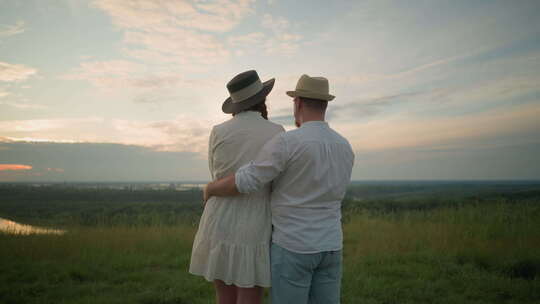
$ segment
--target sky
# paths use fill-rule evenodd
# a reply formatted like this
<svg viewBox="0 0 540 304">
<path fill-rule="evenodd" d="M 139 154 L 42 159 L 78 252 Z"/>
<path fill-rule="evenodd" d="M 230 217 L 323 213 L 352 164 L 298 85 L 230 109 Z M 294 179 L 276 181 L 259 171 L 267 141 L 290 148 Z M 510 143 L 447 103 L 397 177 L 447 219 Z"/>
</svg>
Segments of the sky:
<svg viewBox="0 0 540 304">
<path fill-rule="evenodd" d="M 207 159 L 207 143 L 211 127 L 232 117 L 221 112 L 221 105 L 228 96 L 226 83 L 238 73 L 255 68 L 263 81 L 275 77 L 276 83 L 267 100 L 271 120 L 293 130 L 292 101 L 284 92 L 293 89 L 302 74 L 328 77 L 331 93 L 337 98 L 329 103 L 327 118 L 329 125 L 349 140 L 356 154 L 352 180 L 540 180 L 540 1 L 459 1 L 374 1 L 194 0 L 0 0 L 0 181 L 204 181 L 210 178 Z"/>
</svg>

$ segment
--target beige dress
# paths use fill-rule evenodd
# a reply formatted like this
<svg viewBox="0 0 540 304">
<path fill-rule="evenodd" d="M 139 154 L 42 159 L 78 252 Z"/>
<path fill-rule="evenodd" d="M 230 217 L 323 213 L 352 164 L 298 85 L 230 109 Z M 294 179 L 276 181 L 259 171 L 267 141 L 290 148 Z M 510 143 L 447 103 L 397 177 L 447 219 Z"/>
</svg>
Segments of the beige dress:
<svg viewBox="0 0 540 304">
<path fill-rule="evenodd" d="M 270 189 L 269 185 L 260 191 L 252 194 L 229 197 L 213 197 L 206 203 L 194 241 L 189 271 L 193 274 L 204 276 L 209 282 L 217 279 L 241 287 L 251 287 L 255 286 L 270 287 L 270 265 L 269 246 L 271 234 Z M 235 173 L 238 168 L 254 159 L 263 145 L 277 134 L 284 131 L 282 126 L 263 119 L 259 112 L 240 112 L 232 119 L 213 127 L 209 142 L 209 165 L 213 180 Z"/>
</svg>

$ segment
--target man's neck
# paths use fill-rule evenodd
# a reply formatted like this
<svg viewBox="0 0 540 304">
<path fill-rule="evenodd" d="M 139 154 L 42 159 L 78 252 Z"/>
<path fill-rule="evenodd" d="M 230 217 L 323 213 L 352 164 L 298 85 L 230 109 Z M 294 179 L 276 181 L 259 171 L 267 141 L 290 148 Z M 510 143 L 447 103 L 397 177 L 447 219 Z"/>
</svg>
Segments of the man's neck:
<svg viewBox="0 0 540 304">
<path fill-rule="evenodd" d="M 302 120 L 302 124 L 307 122 L 314 121 L 325 121 L 325 116 L 320 114 L 312 114 L 310 115 L 304 115 Z"/>
</svg>

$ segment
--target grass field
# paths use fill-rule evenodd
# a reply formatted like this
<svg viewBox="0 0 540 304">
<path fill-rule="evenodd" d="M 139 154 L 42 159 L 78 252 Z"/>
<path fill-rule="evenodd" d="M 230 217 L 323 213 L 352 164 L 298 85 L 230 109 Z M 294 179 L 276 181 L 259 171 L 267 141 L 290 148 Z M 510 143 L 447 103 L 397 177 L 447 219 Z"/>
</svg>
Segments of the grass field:
<svg viewBox="0 0 540 304">
<path fill-rule="evenodd" d="M 499 197 L 482 201 L 470 200 L 465 204 L 454 205 L 442 204 L 435 208 L 425 208 L 425 204 L 412 201 L 401 203 L 411 208 L 391 209 L 395 201 L 387 202 L 389 208 L 380 208 L 384 203 L 347 201 L 344 220 L 344 274 L 342 284 L 342 303 L 540 303 L 540 200 L 536 198 L 507 199 Z M 197 228 L 187 222 L 170 223 L 170 216 L 160 224 L 159 213 L 152 220 L 140 225 L 114 222 L 98 224 L 62 226 L 69 231 L 63 235 L 17 235 L 0 233 L 0 303 L 215 303 L 211 283 L 187 273 L 193 236 Z"/>
</svg>

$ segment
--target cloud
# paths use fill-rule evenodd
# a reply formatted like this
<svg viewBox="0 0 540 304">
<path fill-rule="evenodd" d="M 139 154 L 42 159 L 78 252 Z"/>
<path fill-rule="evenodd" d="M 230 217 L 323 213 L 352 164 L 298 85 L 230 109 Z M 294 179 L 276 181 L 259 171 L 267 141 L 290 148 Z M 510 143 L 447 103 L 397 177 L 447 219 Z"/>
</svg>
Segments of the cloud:
<svg viewBox="0 0 540 304">
<path fill-rule="evenodd" d="M 240 0 L 236 1 L 222 0 L 212 2 L 194 1 L 171 1 L 149 0 L 124 1 L 122 0 L 97 0 L 93 2 L 94 6 L 104 11 L 111 16 L 114 24 L 121 28 L 155 31 L 165 31 L 174 27 L 181 27 L 205 31 L 216 32 L 225 32 L 230 30 L 235 26 L 246 16 L 253 12 L 252 3 L 255 1 L 249 0 Z"/>
<path fill-rule="evenodd" d="M 19 164 L 0 164 L 0 171 L 13 171 L 28 170 L 32 169 L 32 166 Z"/>
<path fill-rule="evenodd" d="M 264 54 L 292 54 L 299 48 L 300 36 L 291 32 L 292 25 L 282 17 L 265 16 L 265 23 L 277 21 L 280 26 L 241 35 L 232 34 L 232 30 L 254 13 L 254 1 L 248 0 L 186 1 L 137 0 L 131 1 L 96 0 L 92 2 L 91 6 L 102 11 L 109 16 L 114 26 L 122 32 L 122 43 L 120 49 L 123 59 L 103 61 L 87 61 L 71 71 L 64 79 L 87 80 L 93 85 L 114 94 L 120 94 L 140 104 L 150 104 L 183 96 L 192 99 L 198 99 L 200 94 L 211 95 L 204 97 L 215 98 L 215 94 L 203 93 L 208 86 L 201 82 L 215 82 L 215 78 L 219 78 L 219 86 L 223 88 L 223 77 L 207 75 L 215 72 L 218 66 L 225 67 L 217 71 L 224 71 L 230 68 L 223 66 L 230 62 L 232 55 L 242 56 L 249 52 L 258 52 Z"/>
<path fill-rule="evenodd" d="M 141 103 L 150 103 L 177 98 L 178 97 L 165 90 L 169 88 L 193 88 L 193 84 L 203 86 L 209 81 L 192 81 L 172 72 L 149 72 L 144 65 L 125 60 L 112 60 L 108 61 L 96 61 L 84 62 L 67 74 L 62 76 L 61 79 L 76 80 L 86 80 L 96 87 L 101 89 L 105 92 L 117 92 L 118 89 L 124 89 L 123 96 L 129 96 L 134 102 Z"/>
<path fill-rule="evenodd" d="M 409 77 L 419 72 L 437 67 L 450 64 L 458 60 L 466 58 L 472 56 L 478 52 L 472 52 L 462 55 L 458 55 L 440 59 L 422 64 L 418 66 L 412 67 L 400 72 L 394 74 L 388 75 L 383 78 L 389 79 L 398 78 Z"/>
<path fill-rule="evenodd" d="M 139 121 L 117 120 L 113 120 L 113 127 L 121 136 L 117 142 L 147 146 L 160 151 L 180 151 L 197 153 L 202 157 L 206 156 L 208 139 L 212 125 L 210 121 L 202 119 L 196 119 L 185 116 L 178 116 L 176 119 L 144 122 Z"/>
<path fill-rule="evenodd" d="M 270 14 L 264 14 L 261 20 L 261 26 L 272 30 L 275 32 L 283 32 L 289 29 L 290 25 L 289 21 L 283 17 L 277 16 L 273 16 Z"/>
<path fill-rule="evenodd" d="M 400 71 L 394 71 L 385 74 L 381 73 L 361 73 L 353 75 L 338 75 L 331 77 L 335 83 L 345 85 L 366 85 L 366 83 L 394 81 L 405 78 L 407 79 L 422 80 L 416 75 L 420 73 L 432 71 L 433 69 L 445 67 L 478 54 L 480 52 L 476 51 L 477 52 L 470 52 L 465 54 L 442 58 L 432 61 L 423 63 L 406 68 Z"/>
<path fill-rule="evenodd" d="M 102 118 L 91 117 L 89 118 L 80 118 L 58 119 L 44 119 L 22 120 L 10 120 L 0 121 L 0 129 L 2 129 L 4 133 L 14 132 L 23 132 L 50 131 L 59 130 L 67 128 L 79 128 L 85 124 L 99 124 L 103 122 Z"/>
<path fill-rule="evenodd" d="M 146 104 L 150 104 L 162 102 L 165 100 L 162 96 L 151 94 L 147 94 L 149 95 L 141 95 L 134 97 L 133 101 L 136 103 Z"/>
<path fill-rule="evenodd" d="M 500 108 L 489 111 L 456 117 L 418 117 L 401 114 L 370 121 L 361 124 L 353 123 L 346 123 L 338 125 L 341 131 L 348 137 L 356 150 L 369 151 L 376 151 L 418 147 L 434 146 L 471 140 L 486 139 L 498 137 L 510 138 L 524 134 L 540 132 L 540 126 L 536 120 L 540 112 L 540 107 L 536 104 L 531 104 L 504 108 Z"/>
<path fill-rule="evenodd" d="M 7 37 L 19 34 L 24 32 L 25 30 L 25 22 L 23 21 L 17 21 L 16 24 L 12 25 L 1 26 L 0 29 L 0 38 L 3 37 Z"/>
<path fill-rule="evenodd" d="M 327 112 L 330 119 L 335 119 L 341 122 L 371 117 L 386 113 L 400 113 L 412 116 L 418 115 L 422 116 L 426 113 L 436 117 L 459 117 L 465 113 L 484 112 L 499 108 L 514 101 L 518 98 L 525 98 L 521 103 L 529 103 L 534 102 L 534 96 L 531 101 L 527 101 L 527 96 L 532 96 L 540 91 L 538 85 L 540 78 L 533 76 L 525 75 L 523 76 L 507 76 L 496 79 L 481 80 L 471 83 L 428 89 L 420 91 L 395 93 L 391 95 L 362 98 L 343 104 L 331 104 Z"/>
<path fill-rule="evenodd" d="M 193 98 L 193 92 L 206 92 L 210 88 L 223 87 L 223 80 L 216 76 L 212 76 L 200 77 L 196 75 L 187 75 L 173 71 L 159 70 L 150 71 L 146 65 L 133 62 L 126 60 L 111 60 L 109 61 L 90 61 L 81 63 L 79 67 L 73 69 L 67 74 L 61 76 L 61 79 L 73 80 L 83 80 L 87 81 L 97 88 L 99 88 L 101 93 L 110 97 L 115 98 L 131 100 L 135 103 L 148 105 L 175 100 L 185 99 L 187 94 L 189 98 Z"/>
<path fill-rule="evenodd" d="M 356 152 L 356 163 L 353 169 L 353 179 L 367 179 L 372 180 L 376 179 L 397 180 L 450 180 L 539 180 L 540 165 L 536 160 L 540 150 L 540 143 L 528 143 L 509 146 L 488 146 L 471 148 L 469 145 L 464 148 L 442 149 L 438 151 L 428 150 L 418 151 L 418 149 L 400 149 L 372 152 Z"/>
<path fill-rule="evenodd" d="M 532 1 L 516 6 L 500 2 L 483 5 L 467 5 L 463 2 L 443 3 L 425 3 L 406 6 L 398 1 L 364 1 L 351 4 L 351 9 L 331 23 L 316 41 L 322 54 L 333 54 L 333 58 L 344 58 L 322 63 L 343 80 L 339 82 L 340 90 L 338 97 L 350 100 L 367 95 L 389 95 L 398 94 L 404 91 L 438 88 L 456 91 L 469 87 L 464 83 L 474 84 L 505 75 L 521 74 L 526 70 L 535 68 L 538 72 L 538 27 L 539 23 L 536 19 L 527 17 L 533 14 Z M 519 62 L 503 66 L 502 61 L 518 61 L 518 56 L 530 58 L 528 67 Z M 337 77 L 329 77 L 334 83 L 338 84 Z M 484 18 L 487 10 L 493 18 Z"/>
<path fill-rule="evenodd" d="M 3 81 L 5 83 L 5 87 L 0 86 L 0 106 L 6 106 L 10 107 L 24 110 L 37 109 L 42 109 L 46 106 L 24 102 L 15 101 L 11 96 L 13 93 L 13 84 L 17 84 L 28 80 L 29 78 L 37 73 L 36 69 L 20 64 L 12 64 L 5 62 L 0 62 L 0 85 Z M 9 96 L 12 98 L 4 98 Z M 25 99 L 22 100 L 26 101 Z"/>
<path fill-rule="evenodd" d="M 206 156 L 208 138 L 213 122 L 207 119 L 199 119 L 186 116 L 179 116 L 174 119 L 168 120 L 154 120 L 148 121 L 117 119 L 106 119 L 98 117 L 67 119 L 48 119 L 14 120 L 0 121 L 0 128 L 4 136 L 0 141 L 25 142 L 78 143 L 82 142 L 103 143 L 115 143 L 142 146 L 161 151 L 171 151 L 195 153 L 201 157 Z"/>
<path fill-rule="evenodd" d="M 264 14 L 260 22 L 261 28 L 268 30 L 269 33 L 253 32 L 246 34 L 229 37 L 227 41 L 229 46 L 236 49 L 236 54 L 240 56 L 247 52 L 251 52 L 260 48 L 262 48 L 266 54 L 279 55 L 292 55 L 299 49 L 303 36 L 291 32 L 291 24 L 286 18 L 279 16 L 274 16 L 270 14 Z"/>
<path fill-rule="evenodd" d="M 36 69 L 19 64 L 12 64 L 5 62 L 0 62 L 0 81 L 9 82 L 14 82 L 23 81 L 27 79 L 38 72 Z"/>
<path fill-rule="evenodd" d="M 46 168 L 46 171 L 60 173 L 64 173 L 65 171 L 64 169 L 60 168 Z"/>
<path fill-rule="evenodd" d="M 111 60 L 109 61 L 103 61 L 85 62 L 81 63 L 81 71 L 90 75 L 98 77 L 103 77 L 108 75 L 119 76 L 128 76 L 135 72 L 139 71 L 143 67 L 140 65 L 129 61 L 121 60 Z"/>
<path fill-rule="evenodd" d="M 187 152 L 174 152 L 156 151 L 151 148 L 131 145 L 96 143 L 36 143 L 12 142 L 10 143 L 0 143 L 0 159 L 9 164 L 23 164 L 32 168 L 30 170 L 16 171 L 0 171 L 0 181 L 152 181 L 209 180 L 207 160 L 199 158 L 196 154 Z"/>
<path fill-rule="evenodd" d="M 38 104 L 22 103 L 16 102 L 4 102 L 0 101 L 0 105 L 3 105 L 19 109 L 24 110 L 36 110 L 43 109 L 47 108 L 47 106 Z M 0 98 L 3 97 L 2 94 L 2 92 L 0 92 Z M 3 95 L 6 96 L 8 95 Z"/>
<path fill-rule="evenodd" d="M 0 90 L 0 98 L 6 97 L 6 96 L 10 95 L 10 92 L 6 91 L 4 91 L 1 87 Z"/>
<path fill-rule="evenodd" d="M 229 45 L 233 47 L 251 47 L 255 45 L 258 45 L 262 43 L 264 39 L 264 34 L 261 32 L 253 32 L 248 34 L 236 36 L 229 37 L 228 40 Z"/>
<path fill-rule="evenodd" d="M 189 30 L 177 28 L 171 28 L 164 31 L 129 31 L 125 33 L 124 42 L 130 46 L 136 46 L 139 48 L 133 48 L 127 47 L 124 52 L 134 58 L 161 64 L 174 64 L 178 68 L 183 67 L 184 70 L 193 71 L 203 71 L 211 65 L 225 62 L 229 56 L 229 52 L 217 38 L 210 34 L 199 33 Z"/>
<path fill-rule="evenodd" d="M 440 111 L 439 116 L 459 116 L 465 113 L 481 112 L 503 107 L 518 101 L 524 104 L 539 102 L 535 97 L 540 91 L 538 84 L 540 81 L 540 77 L 518 76 L 509 76 L 498 79 L 482 81 L 472 84 L 456 87 L 451 87 L 434 90 L 429 94 L 420 99 L 420 101 L 429 102 Z"/>
<path fill-rule="evenodd" d="M 385 96 L 379 96 L 362 99 L 343 104 L 330 104 L 327 111 L 327 119 L 340 122 L 354 121 L 358 122 L 359 119 L 375 116 L 384 112 L 384 110 L 389 108 L 397 104 L 401 104 L 407 102 L 414 102 L 422 96 L 432 93 L 433 91 L 427 92 L 408 92 Z"/>
<path fill-rule="evenodd" d="M 528 104 L 538 102 L 537 97 L 540 91 L 538 74 L 537 53 L 523 52 L 513 56 L 493 57 L 477 65 L 472 58 L 480 54 L 496 52 L 488 51 L 471 55 L 443 59 L 401 72 L 377 75 L 365 74 L 366 75 L 333 76 L 329 77 L 338 89 L 347 88 L 346 93 L 337 92 L 339 102 L 329 107 L 330 118 L 343 122 L 352 119 L 363 121 L 367 119 L 385 119 L 399 114 L 405 116 L 422 118 L 426 116 L 439 117 L 458 117 L 474 113 L 482 113 L 514 104 Z M 394 82 L 398 77 L 400 81 Z"/>
<path fill-rule="evenodd" d="M 290 32 L 291 25 L 289 21 L 283 17 L 277 16 L 273 16 L 270 14 L 264 14 L 261 22 L 261 26 L 268 29 L 272 32 L 272 36 L 267 40 L 264 46 L 267 54 L 275 54 L 290 55 L 296 53 L 300 46 L 300 42 L 303 37 L 298 34 L 294 34 Z"/>
<path fill-rule="evenodd" d="M 265 50 L 268 54 L 277 55 L 291 55 L 295 53 L 300 49 L 300 45 L 294 41 L 289 41 L 282 38 L 286 36 L 276 36 L 278 37 L 268 40 L 265 44 Z M 301 36 L 296 36 L 299 37 Z"/>
<path fill-rule="evenodd" d="M 17 142 L 38 143 L 74 143 L 78 142 L 76 140 L 64 139 L 43 138 L 29 137 L 0 137 L 0 142 Z"/>
<path fill-rule="evenodd" d="M 98 61 L 82 62 L 79 67 L 75 69 L 70 73 L 62 77 L 63 79 L 80 80 L 86 80 L 93 84 L 94 86 L 102 88 L 125 88 L 132 87 L 135 79 L 143 70 L 145 66 L 126 60 L 110 60 L 108 61 Z"/>
<path fill-rule="evenodd" d="M 109 15 L 116 26 L 124 31 L 125 54 L 147 63 L 167 65 L 169 69 L 185 71 L 203 71 L 208 69 L 214 64 L 226 62 L 229 56 L 229 52 L 214 34 L 228 32 L 241 22 L 244 18 L 253 12 L 253 0 L 240 0 L 236 1 L 222 0 L 211 2 L 205 2 L 145 0 L 130 1 L 112 0 L 97 0 L 93 2 L 93 6 L 103 11 Z"/>
<path fill-rule="evenodd" d="M 137 103 L 149 104 L 165 100 L 176 99 L 183 94 L 191 94 L 195 89 L 208 87 L 205 83 L 214 82 L 214 78 L 206 76 L 202 81 L 200 75 L 213 69 L 216 65 L 225 63 L 229 60 L 230 52 L 218 35 L 232 29 L 253 12 L 253 0 L 219 0 L 214 2 L 198 1 L 177 1 L 143 0 L 126 1 L 118 0 L 94 0 L 91 6 L 102 11 L 110 17 L 112 22 L 123 34 L 121 51 L 124 59 L 83 62 L 76 68 L 61 78 L 73 80 L 85 80 L 108 93 L 119 94 L 132 100 Z"/>
<path fill-rule="evenodd" d="M 182 79 L 181 77 L 175 74 L 163 74 L 161 75 L 147 75 L 141 78 L 136 78 L 129 81 L 132 86 L 140 88 L 154 88 L 171 87 L 177 85 Z"/>
<path fill-rule="evenodd" d="M 477 69 L 480 62 L 483 66 L 521 63 L 524 61 L 536 61 L 538 58 L 538 54 L 533 54 L 530 58 L 527 53 L 514 56 L 509 56 L 505 53 L 517 45 L 522 44 L 522 41 L 512 41 L 510 42 L 500 43 L 491 47 L 485 46 L 479 46 L 472 50 L 456 55 L 442 58 L 420 64 L 395 73 L 380 75 L 377 77 L 371 77 L 370 80 L 393 80 L 413 77 L 424 72 L 432 72 L 437 69 L 443 72 L 452 72 L 461 66 L 466 69 L 473 66 Z"/>
</svg>

